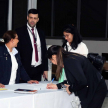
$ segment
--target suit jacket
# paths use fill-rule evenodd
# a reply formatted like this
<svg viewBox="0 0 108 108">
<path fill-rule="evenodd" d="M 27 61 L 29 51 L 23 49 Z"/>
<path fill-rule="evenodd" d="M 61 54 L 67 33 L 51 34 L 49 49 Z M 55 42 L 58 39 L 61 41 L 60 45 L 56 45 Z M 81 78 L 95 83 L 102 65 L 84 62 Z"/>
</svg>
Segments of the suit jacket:
<svg viewBox="0 0 108 108">
<path fill-rule="evenodd" d="M 11 70 L 12 66 L 11 57 L 5 45 L 1 45 L 0 48 L 0 83 L 1 83 L 5 85 L 9 84 L 11 74 Z M 17 61 L 18 65 L 18 69 L 17 70 L 15 83 L 19 83 L 20 78 L 24 80 L 25 81 L 29 81 L 30 79 L 30 78 L 24 69 L 21 63 L 19 53 L 15 55 L 15 57 Z"/>
<path fill-rule="evenodd" d="M 22 27 L 17 29 L 16 30 L 17 33 L 19 38 L 19 41 L 17 49 L 19 50 L 21 58 L 21 61 L 24 67 L 28 74 L 29 73 L 31 72 L 31 67 L 30 69 L 31 65 L 32 57 L 32 51 L 33 51 L 31 42 L 29 34 L 27 29 L 27 25 L 26 25 Z M 42 58 L 41 56 L 42 61 L 42 65 L 43 71 L 47 71 L 48 69 L 48 60 L 46 54 L 47 50 L 46 47 L 45 36 L 42 30 L 41 30 L 37 28 L 38 33 L 39 35 L 41 46 L 41 52 Z"/>
<path fill-rule="evenodd" d="M 95 67 L 91 64 L 87 58 L 81 55 L 73 53 L 69 53 L 69 56 L 68 57 L 64 57 L 63 61 L 64 63 L 64 69 L 66 74 L 67 80 L 70 86 L 69 89 L 70 92 L 74 92 L 77 96 L 78 95 L 81 101 L 81 104 L 83 108 L 88 108 L 88 106 L 92 99 L 100 82 L 102 78 L 101 74 L 99 73 Z M 61 84 L 57 84 L 57 85 L 59 89 L 61 88 Z M 64 81 L 63 83 L 65 83 Z"/>
</svg>

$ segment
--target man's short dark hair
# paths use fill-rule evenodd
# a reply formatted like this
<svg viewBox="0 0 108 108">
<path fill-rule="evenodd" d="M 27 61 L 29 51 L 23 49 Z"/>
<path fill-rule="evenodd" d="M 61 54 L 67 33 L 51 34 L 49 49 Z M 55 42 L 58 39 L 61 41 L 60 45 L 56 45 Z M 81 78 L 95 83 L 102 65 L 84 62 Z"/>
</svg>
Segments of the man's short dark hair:
<svg viewBox="0 0 108 108">
<path fill-rule="evenodd" d="M 38 10 L 33 8 L 32 10 L 31 8 L 28 12 L 28 16 L 30 14 L 38 14 Z"/>
</svg>

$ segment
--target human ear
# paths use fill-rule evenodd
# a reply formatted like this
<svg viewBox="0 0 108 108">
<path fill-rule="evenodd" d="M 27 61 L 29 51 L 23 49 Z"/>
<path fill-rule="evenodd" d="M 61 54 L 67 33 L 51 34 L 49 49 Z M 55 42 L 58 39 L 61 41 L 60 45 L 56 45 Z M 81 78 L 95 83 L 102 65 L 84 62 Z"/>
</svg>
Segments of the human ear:
<svg viewBox="0 0 108 108">
<path fill-rule="evenodd" d="M 39 17 L 37 20 L 38 23 L 39 19 Z"/>
<path fill-rule="evenodd" d="M 13 43 L 14 43 L 14 40 L 13 39 L 9 40 Z"/>
<path fill-rule="evenodd" d="M 28 17 L 27 15 L 27 19 L 28 21 Z"/>
</svg>

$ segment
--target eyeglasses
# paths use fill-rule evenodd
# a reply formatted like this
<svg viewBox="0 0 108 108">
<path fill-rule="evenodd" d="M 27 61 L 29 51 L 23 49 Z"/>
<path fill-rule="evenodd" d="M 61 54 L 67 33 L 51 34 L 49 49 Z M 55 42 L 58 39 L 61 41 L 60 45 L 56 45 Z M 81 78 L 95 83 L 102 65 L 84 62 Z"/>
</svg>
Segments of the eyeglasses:
<svg viewBox="0 0 108 108">
<path fill-rule="evenodd" d="M 69 35 L 65 35 L 67 36 L 63 36 L 63 38 L 69 37 Z"/>
<path fill-rule="evenodd" d="M 17 38 L 13 38 L 15 39 L 19 39 L 18 36 Z"/>
</svg>

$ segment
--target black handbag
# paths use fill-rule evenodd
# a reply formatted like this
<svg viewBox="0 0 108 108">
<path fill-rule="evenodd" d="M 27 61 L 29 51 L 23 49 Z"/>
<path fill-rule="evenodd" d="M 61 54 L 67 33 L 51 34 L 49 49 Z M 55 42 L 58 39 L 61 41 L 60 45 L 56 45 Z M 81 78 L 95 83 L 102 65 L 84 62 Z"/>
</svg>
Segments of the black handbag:
<svg viewBox="0 0 108 108">
<path fill-rule="evenodd" d="M 105 58 L 101 56 L 97 53 L 89 53 L 87 57 L 89 60 L 97 70 L 101 72 L 105 61 Z"/>
</svg>

